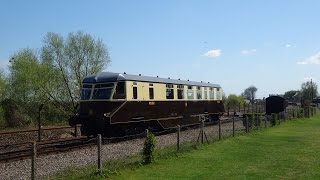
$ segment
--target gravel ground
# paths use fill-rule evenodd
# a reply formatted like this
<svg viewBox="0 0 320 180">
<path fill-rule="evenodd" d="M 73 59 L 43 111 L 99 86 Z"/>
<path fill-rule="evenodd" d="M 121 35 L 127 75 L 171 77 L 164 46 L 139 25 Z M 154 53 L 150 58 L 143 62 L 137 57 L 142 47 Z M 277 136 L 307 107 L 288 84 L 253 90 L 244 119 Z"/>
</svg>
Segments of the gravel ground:
<svg viewBox="0 0 320 180">
<path fill-rule="evenodd" d="M 37 170 L 37 178 L 39 179 L 53 175 L 57 172 L 70 167 L 78 167 L 95 164 L 97 160 L 97 147 L 86 147 L 78 150 L 56 154 L 49 155 L 45 156 L 41 156 L 37 158 L 36 166 Z M 110 144 L 106 144 L 102 146 L 102 157 L 103 161 L 128 156 L 139 153 L 142 151 L 144 139 L 135 139 L 133 140 Z M 0 179 L 30 179 L 31 169 L 31 160 L 29 159 L 24 160 L 6 163 L 0 163 Z M 176 132 L 171 134 L 162 135 L 156 137 L 157 141 L 157 148 L 163 148 L 167 146 L 174 145 L 176 144 Z M 181 131 L 180 142 L 192 142 L 196 143 L 199 133 L 199 129 L 189 129 L 191 130 Z M 210 126 L 203 128 L 208 138 L 218 138 L 218 126 L 216 125 L 214 126 Z M 222 125 L 222 137 L 232 135 L 232 122 L 228 123 Z M 244 130 L 244 128 L 241 121 L 236 121 L 235 128 L 237 131 Z"/>
</svg>

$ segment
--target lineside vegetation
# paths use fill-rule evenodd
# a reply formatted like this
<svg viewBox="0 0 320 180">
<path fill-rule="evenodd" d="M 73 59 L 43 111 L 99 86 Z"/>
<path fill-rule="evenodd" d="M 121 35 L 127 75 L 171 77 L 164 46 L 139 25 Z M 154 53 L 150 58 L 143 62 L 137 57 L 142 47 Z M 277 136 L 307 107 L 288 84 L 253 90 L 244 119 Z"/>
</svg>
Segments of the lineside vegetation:
<svg viewBox="0 0 320 180">
<path fill-rule="evenodd" d="M 249 134 L 227 139 L 207 145 L 202 145 L 195 148 L 190 148 L 178 153 L 175 152 L 173 147 L 161 150 L 156 150 L 155 162 L 148 165 L 142 165 L 140 156 L 134 156 L 123 159 L 105 163 L 103 176 L 96 175 L 96 170 L 93 166 L 85 169 L 72 169 L 65 171 L 53 178 L 64 179 L 104 179 L 108 178 L 115 179 L 200 179 L 210 179 L 214 178 L 231 179 L 280 179 L 317 179 L 320 175 L 320 156 L 318 152 L 320 145 L 317 140 L 320 138 L 320 117 L 319 114 L 309 119 L 300 119 L 286 122 L 276 126 Z"/>
</svg>

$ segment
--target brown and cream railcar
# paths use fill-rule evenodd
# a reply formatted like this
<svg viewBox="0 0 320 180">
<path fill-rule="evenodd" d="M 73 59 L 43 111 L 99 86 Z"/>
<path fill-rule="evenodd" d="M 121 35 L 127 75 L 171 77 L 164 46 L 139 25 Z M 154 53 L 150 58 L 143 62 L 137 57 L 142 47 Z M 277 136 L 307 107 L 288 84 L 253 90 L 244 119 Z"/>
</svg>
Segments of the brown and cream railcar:
<svg viewBox="0 0 320 180">
<path fill-rule="evenodd" d="M 175 127 L 178 125 L 189 125 L 199 123 L 198 118 L 199 114 L 207 114 L 210 121 L 216 121 L 224 111 L 224 107 L 222 101 L 222 88 L 217 84 L 178 80 L 155 77 L 106 72 L 102 72 L 85 78 L 83 82 L 80 105 L 77 114 L 69 120 L 70 125 L 82 124 L 82 133 L 88 135 L 94 135 L 101 132 L 104 136 L 115 136 L 139 133 L 145 129 L 158 130 Z"/>
</svg>

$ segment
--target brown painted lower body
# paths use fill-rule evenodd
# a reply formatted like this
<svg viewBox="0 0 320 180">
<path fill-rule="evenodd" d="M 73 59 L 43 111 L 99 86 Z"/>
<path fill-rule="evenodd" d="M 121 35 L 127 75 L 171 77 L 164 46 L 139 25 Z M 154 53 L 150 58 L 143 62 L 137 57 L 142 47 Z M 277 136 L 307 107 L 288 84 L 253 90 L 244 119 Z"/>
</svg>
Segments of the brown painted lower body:
<svg viewBox="0 0 320 180">
<path fill-rule="evenodd" d="M 102 133 L 107 136 L 120 135 L 133 134 L 146 128 L 158 130 L 175 127 L 178 125 L 189 125 L 199 123 L 199 114 L 207 114 L 211 120 L 217 119 L 224 111 L 224 107 L 222 101 L 104 101 L 96 101 L 94 102 L 82 102 L 80 105 L 79 116 L 76 122 L 83 125 L 83 133 L 88 134 L 93 134 Z"/>
</svg>

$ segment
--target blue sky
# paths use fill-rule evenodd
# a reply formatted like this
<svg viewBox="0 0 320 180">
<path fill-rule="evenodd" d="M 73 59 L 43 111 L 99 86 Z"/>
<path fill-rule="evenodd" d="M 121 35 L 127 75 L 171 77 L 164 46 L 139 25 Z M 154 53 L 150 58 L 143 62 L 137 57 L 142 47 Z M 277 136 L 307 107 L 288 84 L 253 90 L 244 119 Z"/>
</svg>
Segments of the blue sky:
<svg viewBox="0 0 320 180">
<path fill-rule="evenodd" d="M 314 0 L 299 1 L 295 0 L 270 0 L 266 1 L 258 0 L 226 0 L 220 1 L 216 0 L 204 1 L 191 0 L 177 1 L 172 0 L 136 1 L 113 0 L 97 1 L 71 0 L 39 1 L 32 0 L 24 1 L 10 0 L 0 2 L 0 67 L 6 69 L 10 55 L 25 47 L 40 49 L 43 38 L 47 32 L 55 32 L 65 36 L 70 32 L 83 31 L 103 40 L 108 48 L 112 62 L 106 71 L 155 76 L 188 79 L 196 81 L 207 81 L 220 84 L 223 88 L 226 94 L 239 94 L 250 85 L 254 85 L 258 88 L 257 97 L 265 97 L 269 94 L 279 94 L 289 90 L 295 90 L 300 88 L 301 83 L 311 78 L 319 84 L 320 76 L 319 68 L 320 64 L 320 1 Z"/>
</svg>

